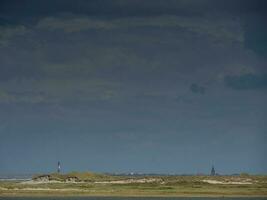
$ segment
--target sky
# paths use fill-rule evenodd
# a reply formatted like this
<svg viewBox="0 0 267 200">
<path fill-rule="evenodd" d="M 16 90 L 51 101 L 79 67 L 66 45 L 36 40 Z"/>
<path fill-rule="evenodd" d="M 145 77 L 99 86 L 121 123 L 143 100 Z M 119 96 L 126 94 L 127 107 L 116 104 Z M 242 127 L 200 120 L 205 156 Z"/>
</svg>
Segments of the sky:
<svg viewBox="0 0 267 200">
<path fill-rule="evenodd" d="M 0 173 L 47 173 L 56 171 L 58 161 L 60 161 L 63 172 L 78 171 L 85 171 L 119 173 L 161 173 L 184 174 L 209 173 L 213 164 L 217 173 L 224 174 L 240 173 L 267 174 L 267 106 L 267 1 L 261 0 L 110 0 L 45 0 L 0 0 Z"/>
</svg>

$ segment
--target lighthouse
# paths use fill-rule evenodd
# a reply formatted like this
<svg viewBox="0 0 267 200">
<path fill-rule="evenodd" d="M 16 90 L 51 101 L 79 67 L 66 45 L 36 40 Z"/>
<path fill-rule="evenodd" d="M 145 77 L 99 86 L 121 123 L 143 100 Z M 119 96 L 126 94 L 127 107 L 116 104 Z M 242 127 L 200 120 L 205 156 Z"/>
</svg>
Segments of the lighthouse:
<svg viewBox="0 0 267 200">
<path fill-rule="evenodd" d="M 210 174 L 211 176 L 215 176 L 216 174 L 214 166 L 212 166 L 211 173 Z"/>
<path fill-rule="evenodd" d="M 58 161 L 58 166 L 57 171 L 59 174 L 61 170 L 60 161 Z"/>
</svg>

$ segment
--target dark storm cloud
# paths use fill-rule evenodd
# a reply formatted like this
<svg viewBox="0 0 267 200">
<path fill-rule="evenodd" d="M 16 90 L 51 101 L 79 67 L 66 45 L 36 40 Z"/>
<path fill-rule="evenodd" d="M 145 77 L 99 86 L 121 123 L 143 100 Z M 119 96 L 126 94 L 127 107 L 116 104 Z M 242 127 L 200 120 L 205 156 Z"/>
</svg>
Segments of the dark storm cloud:
<svg viewBox="0 0 267 200">
<path fill-rule="evenodd" d="M 203 1 L 185 0 L 168 0 L 167 2 L 164 0 L 134 0 L 136 1 L 128 0 L 102 0 L 98 1 L 94 0 L 90 1 L 82 0 L 77 1 L 67 0 L 63 1 L 59 0 L 36 1 L 32 0 L 18 1 L 20 0 L 2 0 L 0 3 L 0 12 L 2 13 L 1 17 L 7 20 L 20 21 L 26 21 L 29 23 L 36 21 L 38 18 L 50 15 L 56 15 L 59 13 L 71 13 L 92 16 L 112 16 L 116 17 L 139 16 L 170 15 L 202 15 L 208 12 L 223 12 L 238 13 L 259 12 L 264 13 L 267 6 L 265 0 L 257 0 L 253 1 L 247 0 L 238 0 L 234 1 L 228 0 L 224 1 L 202 0 Z"/>
<path fill-rule="evenodd" d="M 248 73 L 250 74 L 238 75 L 229 75 L 224 77 L 224 81 L 226 86 L 236 90 L 244 90 L 263 89 L 267 89 L 267 74 L 256 74 Z"/>
</svg>

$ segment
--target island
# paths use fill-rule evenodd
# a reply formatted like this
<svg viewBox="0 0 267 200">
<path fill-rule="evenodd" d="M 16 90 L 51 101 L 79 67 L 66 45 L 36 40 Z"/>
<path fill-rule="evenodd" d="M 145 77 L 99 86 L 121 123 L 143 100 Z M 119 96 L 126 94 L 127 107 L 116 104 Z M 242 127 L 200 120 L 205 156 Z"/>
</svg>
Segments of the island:
<svg viewBox="0 0 267 200">
<path fill-rule="evenodd" d="M 213 176 L 203 175 L 162 175 L 118 174 L 107 174 L 87 172 L 72 172 L 64 174 L 59 173 L 43 174 L 33 176 L 31 180 L 20 180 L 14 181 L 4 180 L 0 181 L 0 197 L 11 196 L 21 197 L 32 196 L 100 196 L 137 197 L 267 197 L 267 175 L 250 175 L 246 174 L 236 175 L 217 175 Z"/>
</svg>

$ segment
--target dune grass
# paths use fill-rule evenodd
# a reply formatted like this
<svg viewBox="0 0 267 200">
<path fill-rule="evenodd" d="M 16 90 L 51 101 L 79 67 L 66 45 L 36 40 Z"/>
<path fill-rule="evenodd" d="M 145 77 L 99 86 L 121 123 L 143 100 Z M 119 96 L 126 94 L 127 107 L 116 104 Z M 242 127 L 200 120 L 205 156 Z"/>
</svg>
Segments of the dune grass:
<svg viewBox="0 0 267 200">
<path fill-rule="evenodd" d="M 58 182 L 47 182 L 35 184 L 25 184 L 18 182 L 4 181 L 0 182 L 0 196 L 152 196 L 164 196 L 169 197 L 180 196 L 201 197 L 205 196 L 210 197 L 219 197 L 223 196 L 228 197 L 249 197 L 256 196 L 267 197 L 267 176 L 197 176 L 140 176 L 136 177 L 130 176 L 114 176 L 103 174 L 85 173 L 74 172 L 67 174 L 51 174 L 51 179 L 56 180 L 61 180 Z M 202 181 L 204 180 L 210 180 L 221 181 L 226 184 L 212 184 Z M 68 177 L 77 177 L 79 181 L 77 182 L 64 182 Z M 152 182 L 135 182 L 135 180 L 142 180 L 156 180 Z M 122 180 L 129 180 L 129 179 L 134 181 L 124 183 L 115 181 Z M 238 181 L 249 183 L 247 184 L 231 184 Z"/>
</svg>

